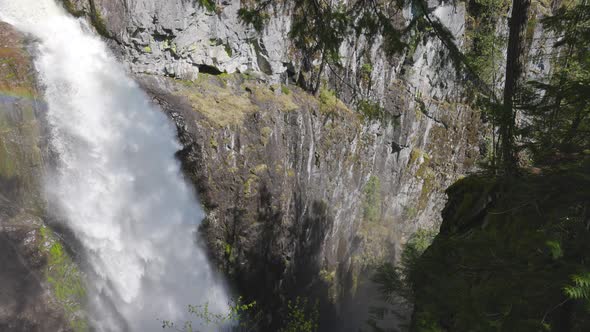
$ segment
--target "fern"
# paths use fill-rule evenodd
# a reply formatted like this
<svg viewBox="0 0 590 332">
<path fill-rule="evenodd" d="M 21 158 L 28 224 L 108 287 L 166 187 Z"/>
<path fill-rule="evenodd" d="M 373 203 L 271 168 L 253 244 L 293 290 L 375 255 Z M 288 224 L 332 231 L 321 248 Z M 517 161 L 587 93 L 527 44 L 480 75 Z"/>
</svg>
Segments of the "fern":
<svg viewBox="0 0 590 332">
<path fill-rule="evenodd" d="M 568 285 L 563 288 L 565 295 L 572 299 L 577 300 L 590 300 L 590 273 L 586 272 L 586 273 L 572 275 L 571 278 L 574 284 L 572 285 Z"/>
<path fill-rule="evenodd" d="M 551 255 L 553 259 L 558 259 L 563 257 L 563 251 L 560 242 L 551 240 L 546 242 L 546 244 L 550 251 Z"/>
</svg>

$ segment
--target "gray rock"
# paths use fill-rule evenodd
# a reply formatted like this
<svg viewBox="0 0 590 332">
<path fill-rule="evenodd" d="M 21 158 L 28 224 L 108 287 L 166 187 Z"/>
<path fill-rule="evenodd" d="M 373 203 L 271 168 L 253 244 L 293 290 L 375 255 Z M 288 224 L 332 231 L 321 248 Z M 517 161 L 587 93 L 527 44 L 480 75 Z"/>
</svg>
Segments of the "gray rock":
<svg viewBox="0 0 590 332">
<path fill-rule="evenodd" d="M 189 91 L 161 75 L 194 81 L 203 72 L 251 73 L 270 84 L 289 83 L 297 78 L 302 68 L 301 56 L 290 41 L 291 9 L 288 1 L 272 7 L 269 22 L 261 33 L 243 24 L 237 16 L 241 1 L 219 1 L 216 12 L 208 12 L 195 1 L 171 0 L 93 0 L 94 8 L 85 0 L 76 0 L 74 5 L 88 13 L 99 12 L 116 51 L 176 123 L 184 149 L 181 153 L 185 169 L 196 185 L 209 212 L 206 232 L 213 255 L 226 271 L 237 279 L 240 291 L 258 290 L 270 307 L 278 294 L 307 291 L 311 285 L 323 285 L 341 316 L 346 316 L 348 303 L 361 304 L 359 288 L 373 263 L 399 256 L 407 237 L 420 228 L 437 228 L 441 221 L 440 213 L 446 200 L 444 190 L 460 176 L 475 169 L 488 128 L 482 123 L 480 114 L 468 104 L 464 75 L 456 71 L 448 51 L 438 37 L 421 38 L 415 50 L 390 57 L 383 52 L 383 37 L 367 40 L 363 35 L 347 37 L 340 49 L 341 67 L 326 68 L 322 77 L 344 102 L 353 108 L 359 100 L 373 101 L 385 109 L 385 121 L 362 119 L 352 112 L 335 115 L 322 113 L 317 100 L 299 91 L 290 96 L 294 109 L 285 112 L 284 98 L 276 85 L 272 93 L 255 84 L 243 89 L 233 76 L 228 84 L 207 76 Z M 438 20 L 451 32 L 459 49 L 465 48 L 466 4 L 429 1 L 433 19 Z M 414 14 L 409 7 L 393 19 L 407 22 Z M 372 68 L 368 81 L 361 70 L 366 63 Z M 505 25 L 500 22 L 498 30 L 502 34 Z M 357 326 L 344 320 L 349 329 Z"/>
<path fill-rule="evenodd" d="M 175 81 L 148 75 L 139 77 L 140 82 L 176 123 L 183 149 L 179 154 L 186 173 L 195 184 L 209 213 L 204 229 L 213 256 L 220 267 L 236 279 L 242 296 L 252 297 L 272 310 L 283 305 L 280 294 L 297 293 L 304 289 L 310 297 L 327 291 L 326 301 L 343 315 L 353 306 L 365 306 L 366 278 L 374 265 L 400 254 L 404 241 L 419 228 L 431 228 L 437 224 L 445 200 L 444 189 L 470 168 L 478 157 L 479 116 L 467 106 L 428 101 L 436 112 L 429 117 L 413 109 L 381 122 L 361 119 L 341 103 L 325 104 L 298 88 L 290 87 L 289 95 L 272 89 L 265 84 L 235 76 L 221 78 L 213 76 L 202 77 L 193 85 L 180 84 Z M 391 106 L 406 110 L 414 103 L 412 92 L 404 91 L 398 99 L 389 101 Z M 353 317 L 339 317 L 350 328 L 364 323 L 364 312 Z"/>
</svg>

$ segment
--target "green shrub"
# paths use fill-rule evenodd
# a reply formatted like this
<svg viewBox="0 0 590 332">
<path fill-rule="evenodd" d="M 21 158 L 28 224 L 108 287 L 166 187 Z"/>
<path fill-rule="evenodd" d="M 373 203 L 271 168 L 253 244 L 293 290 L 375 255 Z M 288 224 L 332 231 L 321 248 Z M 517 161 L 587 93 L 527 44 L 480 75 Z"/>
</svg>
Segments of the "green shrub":
<svg viewBox="0 0 590 332">
<path fill-rule="evenodd" d="M 208 11 L 210 12 L 214 12 L 216 9 L 216 7 L 215 0 L 198 0 L 199 5 L 204 8 Z"/>
<path fill-rule="evenodd" d="M 365 119 L 370 120 L 378 120 L 383 118 L 384 113 L 384 109 L 380 106 L 379 102 L 375 102 L 368 100 L 359 100 L 357 103 L 357 111 L 362 114 Z"/>
</svg>

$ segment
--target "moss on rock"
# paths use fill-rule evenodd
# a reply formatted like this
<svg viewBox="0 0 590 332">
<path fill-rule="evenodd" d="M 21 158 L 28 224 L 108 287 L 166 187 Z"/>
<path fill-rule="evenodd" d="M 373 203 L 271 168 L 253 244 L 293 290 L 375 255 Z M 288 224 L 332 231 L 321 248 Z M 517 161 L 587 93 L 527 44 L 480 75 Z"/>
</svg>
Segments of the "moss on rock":
<svg viewBox="0 0 590 332">
<path fill-rule="evenodd" d="M 412 282 L 415 295 L 415 306 L 412 331 L 438 330 L 461 331 L 587 331 L 590 327 L 587 309 L 588 301 L 569 296 L 565 289 L 572 284 L 571 276 L 590 271 L 588 260 L 590 238 L 587 215 L 590 199 L 590 162 L 586 161 L 580 165 L 560 170 L 552 170 L 540 175 L 526 175 L 516 178 L 497 178 L 490 175 L 475 175 L 464 178 L 449 188 L 449 201 L 443 213 L 444 219 L 439 235 L 413 267 Z"/>
<path fill-rule="evenodd" d="M 351 112 L 342 101 L 338 99 L 334 91 L 328 89 L 323 86 L 320 90 L 319 94 L 320 108 L 320 112 L 327 114 L 336 113 L 342 111 L 346 111 Z"/>
<path fill-rule="evenodd" d="M 89 330 L 88 323 L 85 317 L 82 304 L 86 302 L 86 290 L 83 280 L 83 275 L 68 254 L 59 240 L 51 230 L 44 225 L 39 229 L 40 237 L 40 252 L 45 254 L 47 258 L 47 263 L 45 269 L 46 280 L 50 285 L 54 295 L 65 311 L 71 327 L 76 332 Z"/>
<path fill-rule="evenodd" d="M 378 222 L 381 216 L 381 192 L 380 179 L 374 176 L 371 176 L 365 185 L 363 203 L 363 217 L 365 222 L 369 222 L 371 223 Z"/>
<path fill-rule="evenodd" d="M 66 329 L 65 324 L 69 324 L 69 330 L 80 331 L 88 331 L 88 325 L 83 314 L 82 305 L 85 295 L 81 274 L 57 237 L 50 229 L 43 225 L 44 205 L 40 188 L 43 165 L 41 127 L 37 114 L 43 111 L 43 103 L 39 98 L 36 87 L 36 79 L 33 64 L 24 44 L 24 37 L 4 23 L 0 23 L 0 114 L 0 220 L 2 224 L 0 232 L 3 241 L 5 235 L 11 241 L 22 264 L 27 266 L 28 273 L 35 276 L 35 281 L 27 283 L 33 288 L 42 289 L 42 294 L 37 296 L 37 303 L 31 305 L 26 298 L 31 296 L 28 291 L 17 295 L 23 297 L 19 313 L 12 317 L 13 321 L 26 321 L 26 326 L 32 330 L 60 331 Z M 0 277 L 4 281 L 11 278 L 10 271 L 2 271 Z M 0 326 L 4 326 L 3 317 L 0 313 Z M 41 315 L 35 318 L 31 313 Z M 30 276 L 18 276 L 25 279 Z"/>
</svg>

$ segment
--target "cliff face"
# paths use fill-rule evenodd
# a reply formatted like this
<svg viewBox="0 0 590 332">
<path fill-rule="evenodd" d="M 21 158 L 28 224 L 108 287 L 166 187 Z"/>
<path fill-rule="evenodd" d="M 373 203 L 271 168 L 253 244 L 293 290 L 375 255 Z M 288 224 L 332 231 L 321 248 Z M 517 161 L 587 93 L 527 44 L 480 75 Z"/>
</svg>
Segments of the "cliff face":
<svg viewBox="0 0 590 332">
<path fill-rule="evenodd" d="M 456 73 L 447 51 L 438 39 L 421 37 L 413 50 L 390 59 L 380 49 L 381 42 L 351 36 L 341 47 L 342 68 L 324 75 L 327 85 L 315 98 L 291 84 L 302 72 L 302 60 L 289 41 L 290 9 L 288 4 L 277 5 L 266 28 L 259 33 L 238 21 L 239 1 L 219 1 L 215 11 L 209 11 L 192 1 L 139 1 L 81 0 L 63 2 L 70 12 L 86 16 L 99 32 L 110 40 L 114 49 L 176 123 L 184 149 L 179 154 L 187 173 L 195 183 L 209 212 L 204 228 L 214 258 L 237 282 L 238 292 L 260 300 L 271 309 L 288 297 L 316 293 L 327 302 L 326 307 L 352 318 L 347 303 L 362 304 L 370 266 L 397 255 L 406 239 L 418 229 L 437 227 L 445 200 L 444 189 L 473 167 L 481 152 L 483 126 L 479 114 L 468 106 L 462 86 L 456 84 Z M 455 6 L 441 5 L 433 13 L 454 35 L 461 47 L 464 33 L 465 6 L 459 3 Z M 362 113 L 336 99 L 333 90 L 350 106 L 361 98 L 381 101 L 385 114 L 378 119 Z M 369 76 L 360 69 L 367 63 L 371 64 Z M 412 18 L 412 12 L 408 9 L 400 20 Z"/>
<path fill-rule="evenodd" d="M 295 46 L 290 36 L 293 12 L 293 3 L 286 1 L 272 2 L 268 9 L 268 22 L 260 32 L 239 19 L 238 12 L 242 5 L 241 1 L 193 1 L 177 0 L 169 1 L 141 0 L 137 1 L 89 0 L 62 0 L 64 7 L 77 16 L 85 16 L 100 34 L 111 40 L 115 49 L 133 72 L 168 76 L 183 79 L 194 79 L 200 71 L 207 73 L 230 73 L 251 71 L 264 74 L 272 83 L 296 81 L 301 77 L 308 79 L 304 62 L 316 67 L 319 59 L 307 59 Z M 400 79 L 404 79 L 404 86 L 414 95 L 419 94 L 440 100 L 450 97 L 456 99 L 461 96 L 461 86 L 456 84 L 456 77 L 452 62 L 441 41 L 431 35 L 418 32 L 413 35 L 411 50 L 392 56 L 385 54 L 383 36 L 378 35 L 370 39 L 362 34 L 349 33 L 340 47 L 341 68 L 329 68 L 323 77 L 340 90 L 340 97 L 349 103 L 354 96 L 381 100 L 391 95 L 390 88 Z M 465 3 L 459 2 L 453 5 L 430 1 L 427 5 L 432 11 L 431 17 L 446 27 L 457 45 L 462 48 L 464 43 L 466 14 Z M 402 24 L 414 18 L 416 9 L 407 7 L 393 18 L 396 24 Z M 214 9 L 200 4 L 207 2 L 215 3 Z M 369 74 L 366 65 L 370 65 Z"/>
<path fill-rule="evenodd" d="M 78 291 L 82 292 L 74 265 L 53 233 L 44 225 L 43 201 L 41 197 L 40 181 L 43 170 L 43 149 L 44 145 L 42 120 L 44 112 L 43 102 L 39 97 L 34 69 L 26 45 L 25 37 L 0 21 L 0 247 L 0 321 L 0 330 L 21 331 L 71 331 L 76 323 L 83 324 L 76 316 L 78 307 L 74 304 L 80 297 L 74 299 L 72 283 L 78 281 Z"/>
<path fill-rule="evenodd" d="M 465 171 L 464 163 L 472 163 L 465 155 L 473 150 L 454 151 L 458 166 L 437 148 L 447 148 L 452 140 L 461 141 L 465 135 L 476 146 L 478 137 L 476 131 L 435 129 L 436 136 L 421 149 L 399 149 L 391 139 L 404 130 L 411 130 L 414 120 L 391 119 L 383 123 L 366 121 L 324 90 L 318 99 L 297 88 L 273 87 L 242 76 L 219 77 L 202 75 L 196 83 L 182 83 L 163 78 L 143 76 L 140 81 L 176 122 L 184 149 L 179 154 L 187 173 L 196 185 L 209 214 L 204 227 L 214 258 L 237 282 L 239 291 L 247 296 L 268 301 L 271 307 L 285 300 L 280 296 L 299 295 L 305 289 L 319 294 L 340 306 L 348 300 L 356 302 L 357 288 L 367 281 L 362 273 L 369 267 L 393 256 L 406 238 L 419 227 L 431 227 L 438 219 L 426 220 L 420 225 L 415 218 L 422 214 L 437 214 L 437 205 L 445 202 L 439 191 L 454 178 L 453 172 Z M 455 121 L 474 121 L 474 114 L 457 106 Z"/>
</svg>

